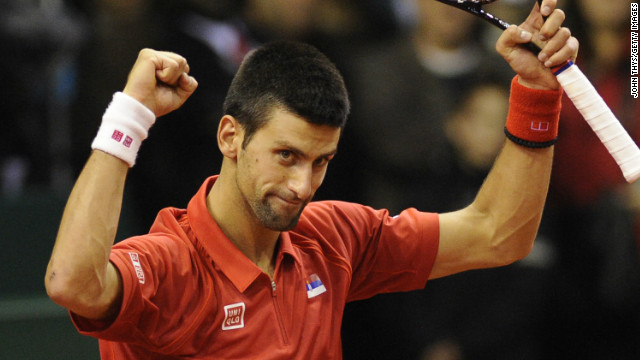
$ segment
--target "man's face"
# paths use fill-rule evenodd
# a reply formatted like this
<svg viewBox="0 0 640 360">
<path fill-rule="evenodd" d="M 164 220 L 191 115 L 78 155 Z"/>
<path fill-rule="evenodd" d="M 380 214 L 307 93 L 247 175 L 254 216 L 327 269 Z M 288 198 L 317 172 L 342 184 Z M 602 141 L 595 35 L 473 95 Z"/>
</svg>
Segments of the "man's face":
<svg viewBox="0 0 640 360">
<path fill-rule="evenodd" d="M 238 155 L 237 164 L 237 185 L 247 209 L 263 226 L 272 230 L 283 231 L 292 229 L 297 223 L 304 206 L 310 201 L 323 180 L 326 173 L 328 163 L 335 155 L 340 134 L 339 128 L 311 124 L 299 117 L 276 107 L 268 124 L 258 130 Z"/>
</svg>

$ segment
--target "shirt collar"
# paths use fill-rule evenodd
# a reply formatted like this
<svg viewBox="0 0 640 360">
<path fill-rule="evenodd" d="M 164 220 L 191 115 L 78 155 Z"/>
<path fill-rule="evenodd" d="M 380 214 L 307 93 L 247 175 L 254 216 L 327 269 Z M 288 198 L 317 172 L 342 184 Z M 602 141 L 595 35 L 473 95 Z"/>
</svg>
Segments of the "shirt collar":
<svg viewBox="0 0 640 360">
<path fill-rule="evenodd" d="M 188 205 L 187 213 L 191 227 L 198 240 L 204 247 L 208 255 L 240 292 L 244 292 L 262 273 L 262 270 L 258 267 L 235 246 L 224 234 L 209 212 L 207 206 L 207 196 L 218 176 L 208 177 Z M 277 260 L 281 260 L 283 254 L 289 254 L 297 259 L 288 232 L 282 232 L 280 237 Z"/>
</svg>

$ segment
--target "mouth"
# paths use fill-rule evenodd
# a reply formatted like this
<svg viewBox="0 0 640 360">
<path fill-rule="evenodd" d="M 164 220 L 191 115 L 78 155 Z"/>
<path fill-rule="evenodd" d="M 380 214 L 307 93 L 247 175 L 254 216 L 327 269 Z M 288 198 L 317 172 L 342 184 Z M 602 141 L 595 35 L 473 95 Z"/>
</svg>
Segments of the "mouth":
<svg viewBox="0 0 640 360">
<path fill-rule="evenodd" d="M 278 200 L 278 201 L 283 203 L 289 207 L 298 207 L 300 206 L 305 202 L 299 199 L 293 199 L 275 195 L 272 196 Z"/>
</svg>

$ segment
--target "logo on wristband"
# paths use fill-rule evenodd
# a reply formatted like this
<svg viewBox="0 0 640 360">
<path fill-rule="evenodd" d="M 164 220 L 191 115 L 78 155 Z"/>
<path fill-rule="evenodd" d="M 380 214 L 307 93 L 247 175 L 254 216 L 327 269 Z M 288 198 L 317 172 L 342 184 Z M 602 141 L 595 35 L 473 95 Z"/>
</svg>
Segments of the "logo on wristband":
<svg viewBox="0 0 640 360">
<path fill-rule="evenodd" d="M 123 133 L 117 130 L 114 130 L 114 131 L 111 137 L 113 137 L 111 138 L 117 142 L 120 142 L 122 139 L 124 135 Z"/>
<path fill-rule="evenodd" d="M 125 134 L 118 130 L 114 130 L 113 134 L 112 134 L 111 138 L 117 142 L 120 143 L 124 137 L 123 145 L 128 148 L 130 148 L 132 144 L 133 140 L 128 134 L 125 138 Z"/>
<path fill-rule="evenodd" d="M 550 127 L 550 123 L 548 122 L 533 121 L 532 120 L 530 129 L 533 131 L 537 131 L 544 132 L 549 131 Z"/>
</svg>

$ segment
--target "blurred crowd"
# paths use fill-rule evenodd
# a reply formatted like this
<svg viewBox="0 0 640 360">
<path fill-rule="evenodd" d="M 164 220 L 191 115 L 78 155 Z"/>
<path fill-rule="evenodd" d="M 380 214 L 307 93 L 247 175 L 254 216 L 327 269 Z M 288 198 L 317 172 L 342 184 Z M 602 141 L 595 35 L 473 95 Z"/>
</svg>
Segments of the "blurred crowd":
<svg viewBox="0 0 640 360">
<path fill-rule="evenodd" d="M 5 49 L 0 59 L 2 74 L 0 165 L 1 197 L 15 198 L 35 187 L 66 194 L 90 153 L 90 145 L 113 92 L 122 89 L 139 49 L 146 47 L 177 52 L 187 58 L 200 88 L 181 110 L 158 121 L 142 147 L 136 166 L 130 173 L 125 202 L 130 229 L 123 236 L 145 232 L 162 206 L 184 207 L 206 176 L 217 173 L 221 160 L 214 138 L 225 92 L 244 54 L 262 43 L 276 39 L 296 39 L 314 44 L 334 61 L 344 75 L 352 102 L 352 112 L 339 149 L 316 199 L 339 199 L 360 202 L 396 213 L 407 207 L 436 212 L 452 211 L 470 203 L 504 141 L 503 128 L 508 106 L 508 87 L 513 74 L 492 48 L 500 32 L 467 14 L 432 0 L 24 0 L 0 0 L 0 38 Z M 385 295 L 346 305 L 343 332 L 345 359 L 541 359 L 564 358 L 599 359 L 640 359 L 640 185 L 627 184 L 616 165 L 572 104 L 565 98 L 548 203 L 537 242 L 530 256 L 514 265 L 497 269 L 473 271 L 429 282 L 424 291 Z M 630 96 L 630 40 L 628 0 L 563 0 L 568 25 L 581 42 L 578 63 L 634 139 L 640 140 L 640 102 Z M 486 7 L 501 18 L 515 22 L 523 20 L 534 1 L 504 0 Z"/>
</svg>

